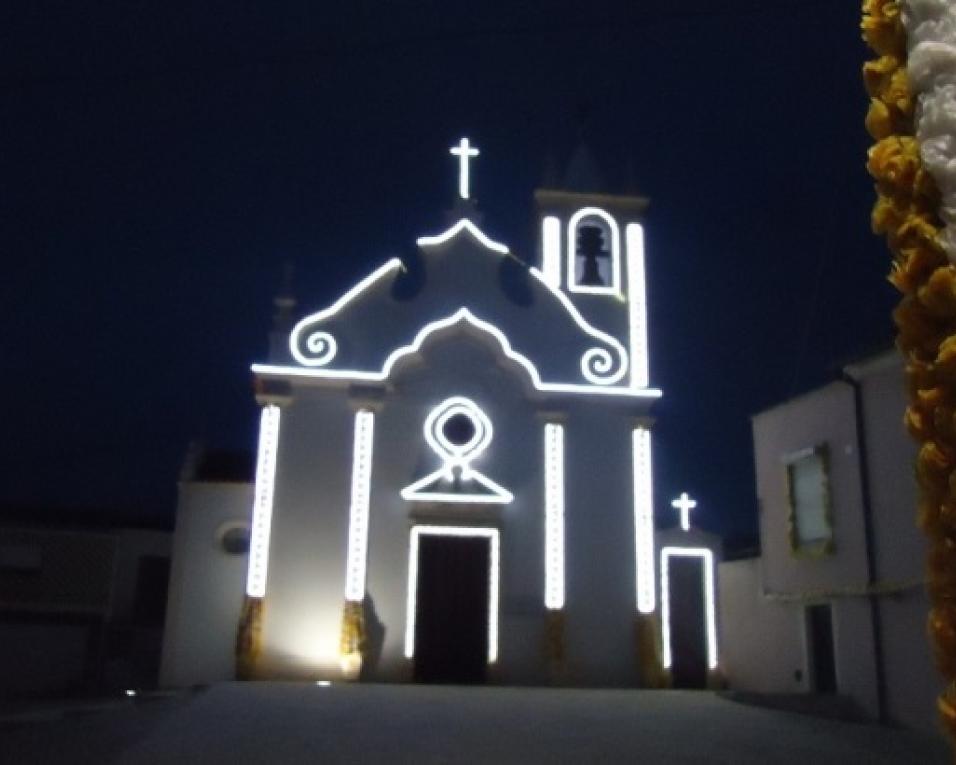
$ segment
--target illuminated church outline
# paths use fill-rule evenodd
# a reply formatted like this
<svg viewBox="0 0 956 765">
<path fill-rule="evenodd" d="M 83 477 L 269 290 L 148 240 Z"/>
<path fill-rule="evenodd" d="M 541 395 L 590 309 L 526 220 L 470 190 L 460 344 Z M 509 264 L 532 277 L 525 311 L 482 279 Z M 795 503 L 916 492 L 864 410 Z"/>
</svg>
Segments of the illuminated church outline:
<svg viewBox="0 0 956 765">
<path fill-rule="evenodd" d="M 245 498 L 253 508 L 243 591 L 231 608 L 207 609 L 200 591 L 186 592 L 189 576 L 236 589 L 235 576 L 203 572 L 202 552 L 184 536 L 174 557 L 163 675 L 168 686 L 226 678 L 225 635 L 234 643 L 239 677 L 610 685 L 661 684 L 660 619 L 653 506 L 650 406 L 662 393 L 649 385 L 643 212 L 648 202 L 640 197 L 546 189 L 535 192 L 539 221 L 538 267 L 527 265 L 482 231 L 470 189 L 470 163 L 480 152 L 464 139 L 449 151 L 458 160 L 458 220 L 440 234 L 419 237 L 415 267 L 393 257 L 328 306 L 290 323 L 286 343 L 274 343 L 268 362 L 252 366 L 261 413 L 255 484 Z M 191 507 L 190 485 L 182 484 L 179 513 L 183 525 L 234 526 L 240 498 Z M 222 614 L 203 636 L 186 626 L 203 610 Z M 280 318 L 288 318 L 294 302 L 279 300 Z"/>
</svg>

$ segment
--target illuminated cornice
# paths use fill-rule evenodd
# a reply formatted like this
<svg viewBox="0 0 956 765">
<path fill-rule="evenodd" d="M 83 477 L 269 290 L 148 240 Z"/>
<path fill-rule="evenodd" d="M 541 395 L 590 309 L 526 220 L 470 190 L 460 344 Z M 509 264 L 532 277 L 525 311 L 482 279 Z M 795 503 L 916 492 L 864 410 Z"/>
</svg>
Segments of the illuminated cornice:
<svg viewBox="0 0 956 765">
<path fill-rule="evenodd" d="M 660 397 L 660 391 L 647 387 L 646 324 L 643 294 L 643 252 L 639 225 L 627 227 L 629 286 L 635 290 L 630 311 L 631 354 L 617 338 L 589 323 L 564 291 L 559 288 L 560 278 L 531 267 L 527 271 L 531 281 L 557 302 L 577 331 L 596 342 L 592 346 L 574 350 L 579 356 L 580 383 L 565 363 L 561 382 L 545 381 L 524 347 L 518 352 L 512 341 L 491 317 L 481 316 L 475 307 L 465 304 L 452 314 L 439 317 L 423 325 L 410 342 L 393 347 L 382 362 L 336 366 L 341 346 L 342 318 L 337 315 L 384 279 L 395 276 L 403 267 L 397 258 L 391 259 L 359 282 L 329 307 L 299 320 L 290 334 L 290 352 L 298 365 L 253 365 L 253 372 L 265 375 L 352 381 L 385 381 L 397 361 L 410 354 L 417 353 L 429 335 L 462 321 L 495 337 L 506 356 L 526 369 L 537 391 L 572 393 L 601 393 L 647 398 Z M 440 235 L 420 238 L 417 242 L 425 249 L 443 244 L 464 232 L 488 250 L 507 254 L 507 247 L 490 240 L 469 220 L 464 218 Z M 616 280 L 620 282 L 620 233 L 612 219 L 609 224 L 614 231 Z M 558 221 L 548 219 L 553 240 L 551 250 L 557 250 L 560 238 Z M 407 332 L 407 314 L 391 333 Z M 582 216 L 603 213 L 595 208 L 585 208 L 577 212 Z M 619 385 L 629 374 L 629 393 Z M 555 251 L 549 259 L 549 270 L 555 271 Z M 533 334 L 531 340 L 523 338 L 523 345 L 536 342 Z"/>
<path fill-rule="evenodd" d="M 495 242 L 485 235 L 476 225 L 466 218 L 462 218 L 458 222 L 442 233 L 438 235 L 421 237 L 416 240 L 416 244 L 421 247 L 433 247 L 446 243 L 464 231 L 471 235 L 475 240 L 484 247 L 500 254 L 509 254 L 509 248 L 505 245 Z"/>
<path fill-rule="evenodd" d="M 516 362 L 526 370 L 535 388 L 544 392 L 593 394 L 639 398 L 660 398 L 661 390 L 653 388 L 636 389 L 620 386 L 605 386 L 589 384 L 549 383 L 543 381 L 535 365 L 525 356 L 515 351 L 506 335 L 492 324 L 477 317 L 468 308 L 461 308 L 449 316 L 426 324 L 417 334 L 411 343 L 395 350 L 389 355 L 380 371 L 370 371 L 296 367 L 288 365 L 253 364 L 251 368 L 254 373 L 295 378 L 308 378 L 355 381 L 384 381 L 388 379 L 396 363 L 402 358 L 419 353 L 424 343 L 430 335 L 460 323 L 466 323 L 489 334 L 496 339 L 506 357 Z M 592 348 L 582 357 L 582 365 L 591 361 L 600 361 L 600 353 L 610 356 L 604 349 Z"/>
<path fill-rule="evenodd" d="M 316 355 L 312 357 L 304 356 L 299 347 L 299 338 L 306 328 L 338 314 L 342 309 L 383 277 L 401 269 L 403 263 L 397 258 L 392 258 L 356 284 L 329 307 L 308 316 L 296 323 L 290 335 L 289 347 L 293 358 L 302 365 L 309 367 L 327 365 L 337 354 L 337 342 L 328 332 L 313 332 L 306 339 L 305 346 Z"/>
</svg>

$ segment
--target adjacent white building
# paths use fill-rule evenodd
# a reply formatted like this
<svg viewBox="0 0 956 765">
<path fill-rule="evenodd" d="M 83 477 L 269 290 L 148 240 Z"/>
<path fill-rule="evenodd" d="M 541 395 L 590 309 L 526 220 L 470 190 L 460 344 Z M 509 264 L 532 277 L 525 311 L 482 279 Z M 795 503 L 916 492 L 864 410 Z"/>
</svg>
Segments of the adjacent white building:
<svg viewBox="0 0 956 765">
<path fill-rule="evenodd" d="M 835 693 L 851 697 L 871 718 L 918 727 L 933 727 L 938 684 L 926 635 L 928 603 L 924 588 L 925 543 L 915 523 L 914 445 L 901 424 L 905 403 L 901 360 L 894 351 L 846 368 L 842 379 L 754 416 L 753 430 L 761 551 L 760 557 L 720 564 L 719 580 L 723 669 L 731 688 L 764 693 Z"/>
</svg>

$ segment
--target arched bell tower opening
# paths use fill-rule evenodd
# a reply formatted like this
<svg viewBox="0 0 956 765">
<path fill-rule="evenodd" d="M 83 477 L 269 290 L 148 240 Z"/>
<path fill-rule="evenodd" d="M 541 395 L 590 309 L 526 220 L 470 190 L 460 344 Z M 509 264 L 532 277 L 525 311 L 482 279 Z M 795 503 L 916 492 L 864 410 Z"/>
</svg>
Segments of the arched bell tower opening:
<svg viewBox="0 0 956 765">
<path fill-rule="evenodd" d="M 583 207 L 575 212 L 567 222 L 567 272 L 565 278 L 568 290 L 573 293 L 620 295 L 622 290 L 621 279 L 622 268 L 621 257 L 620 230 L 613 216 L 601 208 L 593 207 Z"/>
</svg>

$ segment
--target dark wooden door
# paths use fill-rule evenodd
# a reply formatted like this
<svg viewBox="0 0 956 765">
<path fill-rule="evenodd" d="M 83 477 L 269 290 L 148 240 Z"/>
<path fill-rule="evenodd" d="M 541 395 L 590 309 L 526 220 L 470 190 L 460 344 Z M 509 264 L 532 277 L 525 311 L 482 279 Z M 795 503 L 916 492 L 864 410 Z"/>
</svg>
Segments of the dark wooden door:
<svg viewBox="0 0 956 765">
<path fill-rule="evenodd" d="M 707 652 L 703 573 L 704 560 L 700 557 L 675 556 L 670 558 L 668 569 L 668 577 L 670 612 L 670 628 L 672 663 L 671 670 L 673 688 L 705 688 L 707 680 Z"/>
<path fill-rule="evenodd" d="M 829 694 L 836 694 L 837 688 L 831 606 L 827 605 L 814 605 L 807 608 L 808 627 L 811 650 L 813 689 L 816 693 Z"/>
<path fill-rule="evenodd" d="M 418 578 L 416 598 L 415 645 L 415 680 L 428 683 L 479 683 L 485 680 L 488 648 L 489 542 L 488 538 L 421 535 L 419 542 Z"/>
</svg>

